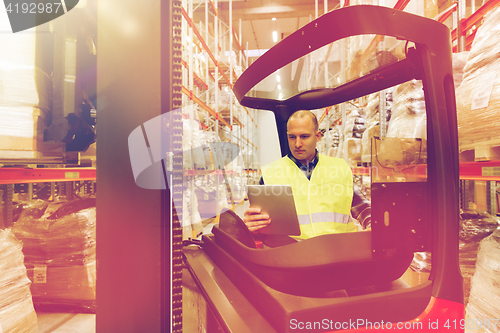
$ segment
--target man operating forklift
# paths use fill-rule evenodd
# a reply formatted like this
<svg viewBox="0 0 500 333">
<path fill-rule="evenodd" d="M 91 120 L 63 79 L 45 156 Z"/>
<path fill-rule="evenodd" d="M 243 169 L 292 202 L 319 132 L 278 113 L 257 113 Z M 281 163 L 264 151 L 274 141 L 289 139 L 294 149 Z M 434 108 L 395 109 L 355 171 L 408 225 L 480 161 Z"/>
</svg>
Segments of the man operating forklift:
<svg viewBox="0 0 500 333">
<path fill-rule="evenodd" d="M 301 235 L 294 238 L 305 239 L 325 234 L 351 232 L 357 231 L 357 227 L 353 221 L 353 217 L 359 221 L 363 229 L 369 228 L 371 221 L 371 210 L 370 203 L 356 187 L 353 182 L 351 169 L 343 159 L 324 155 L 317 152 L 316 145 L 321 137 L 316 116 L 309 110 L 298 110 L 290 116 L 287 123 L 287 135 L 290 152 L 284 157 L 262 168 L 261 184 L 272 185 L 291 185 L 300 226 Z M 244 221 L 249 230 L 255 234 L 271 223 L 271 218 L 267 214 L 262 214 L 259 208 L 249 207 L 244 215 Z"/>
</svg>

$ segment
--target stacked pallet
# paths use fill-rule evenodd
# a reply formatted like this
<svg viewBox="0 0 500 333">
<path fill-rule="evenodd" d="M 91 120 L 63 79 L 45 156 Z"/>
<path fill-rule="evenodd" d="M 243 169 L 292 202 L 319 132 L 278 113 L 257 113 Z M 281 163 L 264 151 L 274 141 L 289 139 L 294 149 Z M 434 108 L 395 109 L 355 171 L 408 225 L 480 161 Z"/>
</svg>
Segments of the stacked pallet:
<svg viewBox="0 0 500 333">
<path fill-rule="evenodd" d="M 400 138 L 417 138 L 426 139 L 426 113 L 424 95 L 423 89 L 421 81 L 413 80 L 396 86 L 393 93 L 393 102 L 391 116 L 387 131 L 387 137 Z"/>
<path fill-rule="evenodd" d="M 468 304 L 471 291 L 471 282 L 476 271 L 480 260 L 478 256 L 478 249 L 482 240 L 491 235 L 499 226 L 499 221 L 494 217 L 485 212 L 472 210 L 461 210 L 460 214 L 459 233 L 459 263 L 461 272 L 463 277 L 464 287 L 464 304 Z M 416 252 L 410 267 L 414 274 L 411 275 L 422 275 L 427 279 L 431 270 L 431 252 Z M 472 283 L 472 289 L 474 289 L 473 282 Z"/>
<path fill-rule="evenodd" d="M 89 312 L 95 311 L 96 269 L 95 251 L 96 247 L 95 222 L 96 216 L 95 199 L 90 198 L 63 203 L 49 204 L 41 200 L 30 201 L 12 227 L 13 232 L 22 242 L 28 276 L 32 282 L 31 290 L 36 309 L 61 311 L 74 310 Z"/>
<path fill-rule="evenodd" d="M 475 150 L 475 160 L 488 160 L 500 157 L 500 153 L 493 148 L 500 147 L 500 137 L 498 133 L 500 129 L 500 59 L 498 55 L 498 45 L 500 41 L 500 7 L 497 7 L 486 16 L 483 25 L 478 29 L 464 68 L 463 81 L 456 91 L 459 144 L 460 151 Z"/>
<path fill-rule="evenodd" d="M 0 136 L 0 159 L 10 159 L 37 158 L 41 157 L 43 134 L 45 123 L 45 111 L 40 108 L 35 78 L 35 74 L 39 81 L 43 83 L 45 74 L 40 71 L 35 73 L 35 42 L 36 34 L 32 32 L 19 34 L 0 34 L 0 79 Z M 9 21 L 4 19 L 0 24 L 0 30 L 5 31 L 10 30 Z"/>
<path fill-rule="evenodd" d="M 366 117 L 365 125 L 366 129 L 363 134 L 362 139 L 362 152 L 361 161 L 367 163 L 371 162 L 371 155 L 372 137 L 381 137 L 380 124 L 380 93 L 375 93 L 368 96 L 368 103 L 365 109 Z M 385 95 L 386 96 L 385 101 L 386 105 L 385 106 L 386 114 L 384 115 L 387 121 L 390 119 L 392 104 L 392 89 L 389 89 Z"/>
<path fill-rule="evenodd" d="M 472 287 L 469 300 L 466 309 L 466 323 L 473 323 L 466 326 L 466 333 L 478 332 L 500 332 L 500 325 L 497 318 L 500 318 L 500 289 L 498 283 L 500 276 L 500 262 L 499 258 L 500 254 L 500 229 L 497 229 L 493 234 L 482 240 L 479 247 L 476 265 L 476 271 L 472 279 Z"/>
<path fill-rule="evenodd" d="M 22 244 L 16 239 L 11 231 L 7 230 L 0 230 L 0 332 L 19 333 L 36 333 L 38 330 L 37 316 L 34 309 L 30 289 L 30 280 L 28 279 L 26 269 L 23 261 Z"/>
<path fill-rule="evenodd" d="M 347 114 L 345 127 L 344 128 L 344 140 L 341 144 L 341 150 L 343 158 L 345 159 L 350 166 L 357 166 L 358 163 L 361 162 L 361 139 L 362 135 L 365 130 L 363 109 L 354 108 Z"/>
</svg>

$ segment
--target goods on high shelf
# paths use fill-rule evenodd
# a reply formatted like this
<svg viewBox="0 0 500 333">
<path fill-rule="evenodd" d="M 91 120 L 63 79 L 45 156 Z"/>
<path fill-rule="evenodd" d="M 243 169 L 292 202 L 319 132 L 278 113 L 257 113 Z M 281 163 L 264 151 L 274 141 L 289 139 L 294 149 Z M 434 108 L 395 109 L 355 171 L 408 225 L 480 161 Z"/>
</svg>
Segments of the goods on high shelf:
<svg viewBox="0 0 500 333">
<path fill-rule="evenodd" d="M 469 294 L 471 291 L 471 280 L 477 267 L 476 257 L 478 261 L 478 249 L 481 241 L 495 231 L 499 226 L 499 222 L 496 218 L 485 212 L 469 210 L 460 211 L 459 256 L 459 262 L 462 275 L 464 279 L 464 301 L 466 305 L 469 300 Z M 416 252 L 411 267 L 413 271 L 428 273 L 431 269 L 431 252 Z"/>
<path fill-rule="evenodd" d="M 317 145 L 318 152 L 327 155 L 334 157 L 337 156 L 337 152 L 339 145 L 339 134 L 340 126 L 336 125 L 331 128 L 328 132 L 324 129 L 325 132 L 319 141 Z"/>
<path fill-rule="evenodd" d="M 366 119 L 365 122 L 366 129 L 363 133 L 362 138 L 362 149 L 361 162 L 371 162 L 371 142 L 373 137 L 380 137 L 380 105 L 381 93 L 375 93 L 370 95 L 369 94 L 367 106 L 365 108 Z M 389 121 L 391 117 L 392 99 L 392 89 L 388 89 L 385 95 L 386 103 L 386 121 Z"/>
<path fill-rule="evenodd" d="M 0 40 L 0 85 L 0 158 L 10 158 L 14 157 L 33 158 L 43 141 L 44 120 L 48 109 L 40 105 L 36 87 L 36 78 L 40 84 L 45 80 L 47 74 L 35 67 L 35 33 L 25 33 L 15 34 L 1 33 Z M 0 20 L 0 30 L 6 31 L 10 30 L 9 20 Z"/>
<path fill-rule="evenodd" d="M 498 46 L 500 42 L 500 6 L 487 13 L 483 23 L 478 29 L 471 47 L 464 70 L 463 81 L 456 91 L 457 111 L 459 147 L 461 151 L 482 148 L 488 148 L 500 146 L 500 138 L 498 134 L 500 130 L 500 59 L 498 55 Z"/>
<path fill-rule="evenodd" d="M 32 296 L 30 290 L 30 286 L 31 282 L 28 278 L 23 259 L 22 244 L 14 236 L 10 229 L 0 230 L 0 332 L 19 333 L 34 333 L 38 332 L 37 316 L 33 306 Z"/>
<path fill-rule="evenodd" d="M 341 144 L 342 149 L 343 157 L 349 165 L 354 166 L 361 160 L 361 138 L 362 134 L 365 130 L 364 121 L 365 123 L 364 116 L 361 109 L 356 107 L 352 106 L 350 111 L 346 117 L 346 123 L 344 129 L 344 140 Z"/>
<path fill-rule="evenodd" d="M 182 204 L 183 210 L 183 239 L 200 237 L 203 231 L 203 220 L 213 218 L 219 214 L 221 210 L 230 208 L 229 204 L 241 202 L 246 194 L 247 176 L 243 171 L 245 167 L 243 150 L 231 144 L 223 144 L 214 149 L 214 144 L 223 143 L 220 138 L 214 131 L 203 131 L 198 116 L 197 106 L 192 104 L 183 108 L 183 135 L 182 139 L 183 151 L 183 168 L 185 172 L 184 179 L 183 200 Z"/>
<path fill-rule="evenodd" d="M 357 35 L 349 38 L 348 59 L 350 59 L 346 73 L 346 78 L 348 82 L 368 73 L 375 69 L 395 62 L 404 58 L 405 56 L 405 44 L 393 38 L 379 36 L 375 37 L 379 42 L 384 42 L 386 48 L 391 50 L 383 50 L 372 53 L 367 58 L 367 54 L 366 50 L 369 49 L 369 45 L 374 42 L 374 37 L 370 35 Z"/>
<path fill-rule="evenodd" d="M 469 302 L 466 308 L 465 323 L 473 323 L 466 326 L 465 332 L 469 333 L 476 332 L 491 332 L 496 333 L 500 332 L 500 323 L 497 318 L 500 318 L 500 286 L 497 281 L 500 281 L 500 229 L 496 229 L 491 235 L 481 241 L 479 247 L 476 264 L 476 270 L 472 279 L 472 288 L 470 294 Z M 479 321 L 483 324 L 478 325 Z"/>
<path fill-rule="evenodd" d="M 464 69 L 469 53 L 469 51 L 462 51 L 464 52 L 454 53 L 452 55 L 452 60 L 453 72 L 454 84 L 456 90 L 461 84 L 463 80 Z"/>
<path fill-rule="evenodd" d="M 24 261 L 27 268 L 28 276 L 32 280 L 31 290 L 36 308 L 61 311 L 68 310 L 75 310 L 87 312 L 95 312 L 96 268 L 95 250 L 96 236 L 95 232 L 96 220 L 95 198 L 87 198 L 74 201 L 49 203 L 42 200 L 34 200 L 23 204 L 23 209 L 18 220 L 13 225 L 12 232 L 23 244 Z"/>
<path fill-rule="evenodd" d="M 412 80 L 396 86 L 393 91 L 393 102 L 391 116 L 387 131 L 387 137 L 402 138 L 426 138 L 426 119 L 424 95 L 422 81 Z"/>
<path fill-rule="evenodd" d="M 421 81 L 413 80 L 396 86 L 393 90 L 393 102 L 391 112 L 391 117 L 387 129 L 387 133 L 386 137 L 376 141 L 374 147 L 375 151 L 372 153 L 376 159 L 372 162 L 385 169 L 390 169 L 396 166 L 404 166 L 406 168 L 420 164 L 425 162 L 426 154 L 426 123 L 425 104 Z"/>
</svg>

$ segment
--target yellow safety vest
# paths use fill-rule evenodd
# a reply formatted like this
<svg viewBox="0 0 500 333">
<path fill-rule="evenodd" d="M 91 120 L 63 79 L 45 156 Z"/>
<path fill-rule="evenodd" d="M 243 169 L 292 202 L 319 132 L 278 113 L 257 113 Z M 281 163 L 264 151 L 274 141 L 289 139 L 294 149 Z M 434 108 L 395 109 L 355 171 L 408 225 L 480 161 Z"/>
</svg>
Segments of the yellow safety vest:
<svg viewBox="0 0 500 333">
<path fill-rule="evenodd" d="M 267 185 L 291 185 L 300 226 L 301 235 L 294 238 L 305 239 L 325 234 L 351 232 L 358 231 L 350 215 L 353 193 L 353 182 L 352 171 L 346 162 L 342 159 L 319 154 L 319 160 L 309 180 L 290 158 L 284 157 L 262 168 L 263 181 Z"/>
</svg>

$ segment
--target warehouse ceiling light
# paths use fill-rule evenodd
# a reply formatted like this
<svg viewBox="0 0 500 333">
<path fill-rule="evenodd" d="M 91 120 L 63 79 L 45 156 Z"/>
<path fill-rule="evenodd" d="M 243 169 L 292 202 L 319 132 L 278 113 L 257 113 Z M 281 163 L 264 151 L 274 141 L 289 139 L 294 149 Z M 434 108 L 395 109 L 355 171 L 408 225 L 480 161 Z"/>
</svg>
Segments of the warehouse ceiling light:
<svg viewBox="0 0 500 333">
<path fill-rule="evenodd" d="M 272 38 L 274 43 L 276 43 L 278 40 L 278 34 L 276 28 L 276 18 L 274 17 L 273 16 L 272 20 L 274 23 L 274 28 L 272 34 Z"/>
</svg>

